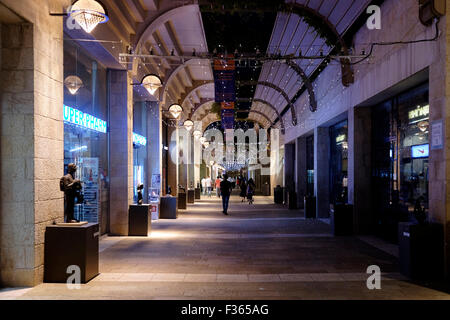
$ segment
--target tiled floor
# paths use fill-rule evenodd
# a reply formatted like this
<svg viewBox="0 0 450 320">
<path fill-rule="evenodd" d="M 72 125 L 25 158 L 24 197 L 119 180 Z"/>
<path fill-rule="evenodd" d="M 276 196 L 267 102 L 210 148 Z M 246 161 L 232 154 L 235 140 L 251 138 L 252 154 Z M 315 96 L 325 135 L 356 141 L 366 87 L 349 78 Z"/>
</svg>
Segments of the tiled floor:
<svg viewBox="0 0 450 320">
<path fill-rule="evenodd" d="M 79 289 L 71 290 L 64 284 L 43 284 L 34 288 L 7 290 L 0 291 L 0 299 L 450 299 L 448 294 L 411 283 L 398 274 L 397 258 L 393 255 L 395 248 L 383 245 L 378 239 L 350 237 L 335 238 L 330 235 L 330 225 L 323 222 L 303 219 L 301 212 L 290 211 L 273 204 L 270 198 L 257 197 L 254 205 L 242 204 L 236 196 L 231 203 L 230 216 L 222 216 L 219 200 L 206 198 L 190 207 L 188 211 L 182 212 L 178 220 L 163 220 L 153 223 L 152 235 L 148 238 L 130 237 L 103 237 L 100 246 L 100 275 Z M 366 283 L 369 276 L 366 271 L 370 265 L 380 266 L 382 273 L 381 290 L 368 290 Z"/>
</svg>

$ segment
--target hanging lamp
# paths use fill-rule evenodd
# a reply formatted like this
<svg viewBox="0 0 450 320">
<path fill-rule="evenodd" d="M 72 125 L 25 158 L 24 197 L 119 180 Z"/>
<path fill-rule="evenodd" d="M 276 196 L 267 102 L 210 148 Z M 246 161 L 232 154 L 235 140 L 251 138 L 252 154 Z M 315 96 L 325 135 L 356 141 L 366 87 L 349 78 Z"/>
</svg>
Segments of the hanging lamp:
<svg viewBox="0 0 450 320">
<path fill-rule="evenodd" d="M 106 7 L 98 1 L 94 0 L 78 0 L 73 3 L 70 9 L 69 13 L 70 17 L 74 19 L 83 29 L 85 32 L 90 33 L 95 29 L 97 25 L 102 23 L 106 23 L 109 19 L 107 12 Z"/>
<path fill-rule="evenodd" d="M 77 76 L 73 75 L 72 76 L 68 76 L 64 81 L 64 84 L 71 94 L 73 95 L 77 94 L 78 90 L 82 87 L 83 87 L 83 83 L 81 79 Z"/>
</svg>

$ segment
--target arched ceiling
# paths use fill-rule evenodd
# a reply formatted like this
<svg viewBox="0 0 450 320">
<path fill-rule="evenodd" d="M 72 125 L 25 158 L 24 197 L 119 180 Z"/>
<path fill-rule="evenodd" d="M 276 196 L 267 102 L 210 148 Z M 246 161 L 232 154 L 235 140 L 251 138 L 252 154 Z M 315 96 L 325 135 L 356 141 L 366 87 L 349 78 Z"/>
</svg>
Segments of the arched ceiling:
<svg viewBox="0 0 450 320">
<path fill-rule="evenodd" d="M 323 52 L 324 57 L 334 50 L 334 43 L 339 44 L 338 39 L 330 39 L 326 36 L 334 33 L 338 38 L 343 37 L 372 0 L 286 0 L 284 6 L 282 0 L 251 0 L 244 2 L 238 2 L 244 18 L 257 9 L 260 14 L 271 17 L 274 13 L 274 8 L 279 12 L 274 15 L 274 22 L 263 26 L 272 30 L 271 36 L 254 28 L 241 28 L 230 33 L 216 32 L 210 12 L 228 15 L 222 4 L 231 2 L 226 0 L 101 0 L 109 12 L 110 22 L 96 29 L 91 36 L 97 39 L 120 40 L 122 45 L 97 44 L 115 57 L 124 52 L 124 46 L 130 46 L 134 54 L 157 55 L 162 58 L 141 58 L 122 65 L 132 71 L 134 83 L 140 82 L 144 75 L 151 73 L 159 75 L 163 81 L 164 87 L 159 90 L 161 104 L 166 110 L 171 103 L 181 103 L 185 111 L 183 118 L 188 117 L 190 112 L 197 108 L 196 116 L 204 119 L 218 116 L 207 114 L 211 104 L 206 103 L 214 98 L 213 77 L 210 60 L 193 58 L 193 53 L 199 54 L 212 52 L 223 34 L 225 45 L 236 46 L 234 38 L 251 46 L 262 42 L 261 49 L 270 55 L 318 55 Z M 303 59 L 286 61 L 292 64 L 268 61 L 247 72 L 242 71 L 239 75 L 243 81 L 253 80 L 257 85 L 238 87 L 238 93 L 244 97 L 237 105 L 249 118 L 265 125 L 271 122 L 277 124 L 295 103 L 307 82 L 321 67 L 322 59 Z M 323 20 L 318 22 L 327 25 L 329 30 L 317 30 L 317 17 Z M 213 44 L 208 43 L 207 37 L 208 32 L 215 39 Z M 282 89 L 283 93 L 266 85 L 261 85 L 267 83 Z M 187 60 L 181 61 L 176 56 L 192 56 Z M 311 14 L 302 16 L 303 8 Z M 294 115 L 301 116 L 298 110 L 294 110 Z M 227 48 L 230 53 L 238 48 Z M 139 95 L 146 95 L 145 91 L 140 90 Z M 204 22 L 205 13 L 209 18 Z M 113 63 L 104 64 L 113 67 Z M 257 112 L 248 113 L 250 109 Z M 296 123 L 285 124 L 291 126 Z"/>
</svg>

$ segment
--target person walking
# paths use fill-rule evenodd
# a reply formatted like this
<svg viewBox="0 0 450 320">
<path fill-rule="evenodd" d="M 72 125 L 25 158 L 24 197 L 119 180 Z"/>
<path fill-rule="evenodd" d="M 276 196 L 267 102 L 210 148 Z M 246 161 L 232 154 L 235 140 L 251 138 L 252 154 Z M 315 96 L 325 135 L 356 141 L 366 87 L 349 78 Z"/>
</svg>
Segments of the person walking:
<svg viewBox="0 0 450 320">
<path fill-rule="evenodd" d="M 249 203 L 249 204 L 253 204 L 254 200 L 253 199 L 254 191 L 256 187 L 256 186 L 252 178 L 250 178 L 249 182 L 248 180 L 247 193 L 247 199 Z"/>
<path fill-rule="evenodd" d="M 207 179 L 203 178 L 201 180 L 202 194 L 205 195 L 206 193 L 206 180 Z"/>
<path fill-rule="evenodd" d="M 222 199 L 223 209 L 223 213 L 224 215 L 228 215 L 228 211 L 229 201 L 231 195 L 232 189 L 231 183 L 228 180 L 228 176 L 225 174 L 223 178 L 223 181 L 221 181 L 220 186 L 221 193 Z"/>
<path fill-rule="evenodd" d="M 246 198 L 247 194 L 247 185 L 244 179 L 240 179 L 240 196 L 242 199 L 242 201 L 240 202 L 244 202 Z"/>
<path fill-rule="evenodd" d="M 212 185 L 212 179 L 209 177 L 207 177 L 205 182 L 208 195 L 208 197 L 211 197 Z"/>
<path fill-rule="evenodd" d="M 219 199 L 221 196 L 220 188 L 220 184 L 222 180 L 221 179 L 219 175 L 215 181 L 216 193 L 216 194 Z"/>
</svg>

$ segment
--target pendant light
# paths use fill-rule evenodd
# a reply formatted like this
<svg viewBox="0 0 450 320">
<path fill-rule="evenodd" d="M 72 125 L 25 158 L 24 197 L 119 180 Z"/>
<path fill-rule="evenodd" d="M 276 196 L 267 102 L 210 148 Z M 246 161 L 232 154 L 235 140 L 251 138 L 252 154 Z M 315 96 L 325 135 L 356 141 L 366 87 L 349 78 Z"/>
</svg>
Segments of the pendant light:
<svg viewBox="0 0 450 320">
<path fill-rule="evenodd" d="M 194 125 L 194 122 L 192 120 L 188 119 L 183 123 L 184 128 L 189 132 L 193 129 Z"/>
<path fill-rule="evenodd" d="M 154 95 L 158 89 L 162 87 L 162 82 L 160 78 L 156 75 L 152 74 L 149 74 L 144 77 L 141 82 L 142 86 L 152 95 Z"/>
<path fill-rule="evenodd" d="M 178 104 L 173 104 L 169 107 L 169 111 L 174 118 L 177 119 L 178 119 L 182 112 L 183 112 L 183 108 Z"/>
<path fill-rule="evenodd" d="M 197 129 L 198 130 L 194 130 L 193 135 L 196 140 L 200 139 L 202 137 L 202 133 L 201 131 Z"/>
<path fill-rule="evenodd" d="M 200 137 L 199 140 L 202 145 L 204 145 L 206 141 L 206 138 L 204 137 Z"/>
<path fill-rule="evenodd" d="M 81 79 L 77 76 L 73 75 L 72 76 L 68 76 L 64 81 L 64 84 L 69 91 L 72 95 L 75 95 L 82 86 L 83 88 L 83 83 Z"/>
<path fill-rule="evenodd" d="M 109 19 L 106 8 L 98 1 L 92 0 L 78 0 L 73 3 L 70 9 L 69 13 L 70 17 L 74 19 L 83 29 L 85 32 L 90 33 L 95 29 L 97 25 L 102 23 L 106 23 Z"/>
</svg>

